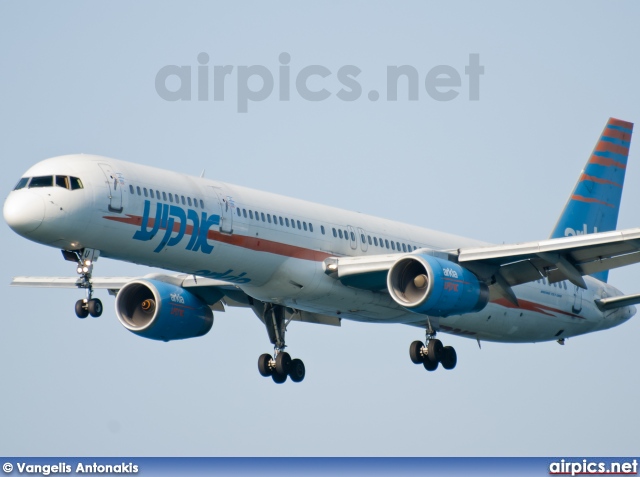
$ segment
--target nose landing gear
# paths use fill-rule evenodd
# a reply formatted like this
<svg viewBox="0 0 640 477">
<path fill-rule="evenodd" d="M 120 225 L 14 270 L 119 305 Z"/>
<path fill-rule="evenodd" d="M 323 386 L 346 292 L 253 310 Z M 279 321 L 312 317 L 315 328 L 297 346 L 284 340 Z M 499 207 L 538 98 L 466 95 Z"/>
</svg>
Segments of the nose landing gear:
<svg viewBox="0 0 640 477">
<path fill-rule="evenodd" d="M 62 251 L 65 260 L 77 262 L 76 272 L 80 275 L 75 285 L 79 288 L 85 290 L 85 298 L 77 301 L 75 305 L 75 312 L 77 317 L 83 319 L 90 315 L 95 318 L 100 317 L 103 311 L 103 306 L 101 300 L 92 297 L 93 291 L 91 280 L 91 276 L 94 262 L 99 258 L 99 251 L 92 249 L 84 249 L 80 252 L 74 251 Z"/>
</svg>

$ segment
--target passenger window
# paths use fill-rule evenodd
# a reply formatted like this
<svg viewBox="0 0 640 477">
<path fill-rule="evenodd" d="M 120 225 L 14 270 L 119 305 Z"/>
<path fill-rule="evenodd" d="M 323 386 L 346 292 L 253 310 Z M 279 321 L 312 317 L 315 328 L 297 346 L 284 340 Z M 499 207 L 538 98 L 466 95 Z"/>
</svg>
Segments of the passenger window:
<svg viewBox="0 0 640 477">
<path fill-rule="evenodd" d="M 200 199 L 200 206 L 203 210 L 204 208 L 204 203 L 202 199 Z"/>
<path fill-rule="evenodd" d="M 309 228 L 310 232 L 313 232 L 313 226 L 310 222 L 309 224 Z"/>
<path fill-rule="evenodd" d="M 302 229 L 301 224 L 301 223 L 298 219 L 297 222 L 297 226 L 300 231 Z"/>
<path fill-rule="evenodd" d="M 395 245 L 393 241 L 391 241 L 391 247 L 394 251 L 395 249 Z"/>
<path fill-rule="evenodd" d="M 155 193 L 156 191 L 156 197 L 159 201 L 161 198 L 161 196 L 160 191 L 156 190 Z"/>
<path fill-rule="evenodd" d="M 267 214 L 267 222 L 270 223 L 271 223 L 271 215 L 269 214 Z"/>
<path fill-rule="evenodd" d="M 130 193 L 133 194 L 134 194 L 134 190 L 133 185 L 130 184 L 129 187 Z"/>
<path fill-rule="evenodd" d="M 169 199 L 170 202 L 173 203 L 173 197 L 172 193 L 168 193 Z"/>
<path fill-rule="evenodd" d="M 337 237 L 337 233 L 335 228 L 332 229 L 333 235 L 335 237 Z"/>
<path fill-rule="evenodd" d="M 68 177 L 64 176 L 56 176 L 55 179 L 56 186 L 58 186 L 66 189 L 70 189 L 69 180 L 68 182 Z"/>
<path fill-rule="evenodd" d="M 342 240 L 343 237 L 343 234 L 341 229 L 338 229 L 339 236 Z"/>
<path fill-rule="evenodd" d="M 284 226 L 284 222 L 282 217 L 280 216 L 278 217 L 279 221 L 279 224 L 282 226 Z"/>
<path fill-rule="evenodd" d="M 402 243 L 402 251 L 404 252 L 408 251 L 406 249 L 406 244 Z"/>
<path fill-rule="evenodd" d="M 387 249 L 391 248 L 389 246 L 389 242 L 386 238 L 385 241 L 384 240 Z"/>
<path fill-rule="evenodd" d="M 138 185 L 136 188 L 137 192 L 137 195 L 139 196 L 143 195 L 141 193 L 141 189 Z"/>
<path fill-rule="evenodd" d="M 362 243 L 366 243 L 365 235 L 363 234 L 361 234 L 361 239 Z"/>
<path fill-rule="evenodd" d="M 325 229 L 323 225 L 321 225 L 321 234 L 324 235 L 325 235 Z"/>
<path fill-rule="evenodd" d="M 163 199 L 166 203 L 167 200 L 167 197 L 166 192 L 162 192 Z"/>
<path fill-rule="evenodd" d="M 244 219 L 245 218 L 247 218 L 247 214 L 246 209 L 243 208 L 242 211 Z"/>
<path fill-rule="evenodd" d="M 148 197 L 148 193 L 147 188 L 143 188 L 144 196 L 147 197 Z"/>
<path fill-rule="evenodd" d="M 265 218 L 265 214 L 263 213 L 259 214 L 261 215 L 261 218 L 263 222 L 266 222 Z"/>
<path fill-rule="evenodd" d="M 372 239 L 370 235 L 367 236 L 368 244 L 371 245 L 372 245 Z"/>
<path fill-rule="evenodd" d="M 192 201 L 191 197 L 188 197 L 187 199 L 189 207 L 190 206 L 192 206 Z M 240 210 L 241 209 L 238 209 L 238 213 L 239 217 L 241 213 Z"/>
<path fill-rule="evenodd" d="M 250 209 L 249 211 L 249 215 L 250 219 L 253 219 L 253 213 Z"/>
<path fill-rule="evenodd" d="M 400 251 L 401 247 L 400 248 L 400 243 L 398 242 L 396 242 L 396 246 L 398 251 Z"/>
<path fill-rule="evenodd" d="M 354 232 L 350 232 L 351 241 L 355 241 L 356 239 Z"/>
<path fill-rule="evenodd" d="M 373 237 L 374 245 L 377 246 L 378 246 L 378 239 L 375 237 Z"/>
<path fill-rule="evenodd" d="M 344 238 L 347 240 L 349 240 L 349 236 L 347 230 L 344 230 Z"/>
<path fill-rule="evenodd" d="M 307 226 L 306 222 L 303 222 L 303 227 L 306 232 L 307 230 Z"/>
<path fill-rule="evenodd" d="M 237 214 L 240 218 L 241 216 L 241 209 L 239 208 L 237 208 Z M 190 203 L 190 198 L 189 201 Z"/>
<path fill-rule="evenodd" d="M 150 192 L 150 196 L 152 199 L 155 198 L 154 195 L 154 191 L 155 190 L 151 189 L 148 191 Z"/>
<path fill-rule="evenodd" d="M 186 205 L 186 201 L 184 196 L 181 196 L 181 201 L 182 205 Z"/>
<path fill-rule="evenodd" d="M 289 220 L 288 218 L 285 218 L 285 222 L 287 227 L 290 227 Z"/>
<path fill-rule="evenodd" d="M 18 190 L 23 188 L 26 187 L 27 184 L 29 180 L 29 178 L 25 177 L 20 179 L 14 188 L 14 190 Z"/>
</svg>

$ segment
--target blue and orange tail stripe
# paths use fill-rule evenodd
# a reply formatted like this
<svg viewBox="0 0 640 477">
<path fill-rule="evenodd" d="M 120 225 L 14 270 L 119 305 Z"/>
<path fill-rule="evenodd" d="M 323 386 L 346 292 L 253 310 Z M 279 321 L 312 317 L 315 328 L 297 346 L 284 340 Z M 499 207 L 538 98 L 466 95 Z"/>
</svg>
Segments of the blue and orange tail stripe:
<svg viewBox="0 0 640 477">
<path fill-rule="evenodd" d="M 611 231 L 616 229 L 619 210 L 633 128 L 633 123 L 610 118 L 605 127 L 584 169 L 580 175 L 577 183 L 551 235 L 552 238 L 590 233 Z M 607 271 L 593 275 L 602 281 L 606 281 L 608 276 Z"/>
</svg>

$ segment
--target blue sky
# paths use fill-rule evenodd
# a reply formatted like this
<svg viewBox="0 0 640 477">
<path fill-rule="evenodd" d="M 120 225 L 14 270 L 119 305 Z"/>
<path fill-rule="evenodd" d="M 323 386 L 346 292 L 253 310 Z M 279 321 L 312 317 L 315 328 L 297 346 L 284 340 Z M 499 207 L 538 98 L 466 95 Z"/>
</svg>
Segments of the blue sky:
<svg viewBox="0 0 640 477">
<path fill-rule="evenodd" d="M 205 168 L 208 177 L 498 243 L 547 238 L 608 117 L 638 122 L 638 4 L 634 2 L 454 2 L 244 3 L 142 2 L 1 3 L 0 8 L 0 75 L 3 172 L 0 185 L 6 196 L 25 169 L 43 158 L 75 152 L 94 153 L 197 175 Z M 212 331 L 203 338 L 166 344 L 135 337 L 116 321 L 112 298 L 104 294 L 105 313 L 99 320 L 78 320 L 72 311 L 80 291 L 10 289 L 7 285 L 13 275 L 73 275 L 73 265 L 62 260 L 59 251 L 29 243 L 4 226 L 2 234 L 0 368 L 3 396 L 0 412 L 0 449 L 7 455 L 415 456 L 556 455 L 636 455 L 640 389 L 636 381 L 638 318 L 614 330 L 569 340 L 564 348 L 554 343 L 519 345 L 482 343 L 446 335 L 443 339 L 459 351 L 456 371 L 429 373 L 409 362 L 408 344 L 424 334 L 411 326 L 346 323 L 340 328 L 293 323 L 287 339 L 291 352 L 305 361 L 308 376 L 302 384 L 277 386 L 257 374 L 257 357 L 271 348 L 261 322 L 247 309 L 217 313 Z M 276 85 L 267 99 L 248 103 L 248 113 L 238 113 L 239 71 L 254 64 L 272 73 Z M 187 66 L 192 73 L 192 101 L 165 101 L 155 89 L 156 74 L 167 65 Z M 640 159 L 633 139 L 618 228 L 638 227 L 637 203 L 640 198 Z M 413 66 L 420 78 L 419 100 L 409 101 L 402 85 L 396 102 L 385 99 L 387 66 Z M 459 96 L 439 102 L 428 95 L 424 83 L 430 70 L 443 64 L 460 74 Z M 310 88 L 329 90 L 326 101 L 306 101 L 294 88 L 295 79 L 305 66 L 322 65 L 331 75 L 309 79 Z M 340 100 L 338 72 L 344 65 L 358 67 L 362 95 L 355 101 Z M 639 293 L 637 266 L 611 272 L 609 281 L 627 293 Z M 142 275 L 149 269 L 101 259 L 94 273 L 101 275 Z M 210 100 L 197 101 L 198 54 L 209 55 Z M 484 67 L 477 101 L 469 100 L 469 76 L 464 73 L 472 53 Z M 212 101 L 214 66 L 232 65 L 223 101 Z M 280 54 L 290 55 L 290 101 L 279 101 Z M 378 102 L 368 99 L 371 89 L 382 93 Z M 262 83 L 254 77 L 248 87 L 258 90 Z"/>
</svg>

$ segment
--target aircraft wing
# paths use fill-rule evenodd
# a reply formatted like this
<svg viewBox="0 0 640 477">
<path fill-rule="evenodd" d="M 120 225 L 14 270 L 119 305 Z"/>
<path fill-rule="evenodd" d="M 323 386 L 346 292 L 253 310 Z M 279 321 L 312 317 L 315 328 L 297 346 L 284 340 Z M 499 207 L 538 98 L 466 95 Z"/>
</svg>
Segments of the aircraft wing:
<svg viewBox="0 0 640 477">
<path fill-rule="evenodd" d="M 471 271 L 491 286 L 492 290 L 516 303 L 517 301 L 511 287 L 516 285 L 534 281 L 546 276 L 550 283 L 567 280 L 582 288 L 587 288 L 582 276 L 631 264 L 640 262 L 640 228 L 623 230 L 565 237 L 540 241 L 501 245 L 463 248 L 429 253 L 458 263 Z M 338 279 L 347 286 L 372 290 L 386 290 L 386 276 L 389 269 L 400 258 L 398 254 L 357 257 L 332 257 L 325 260 L 325 272 Z"/>
<path fill-rule="evenodd" d="M 236 307 L 246 307 L 253 308 L 254 300 L 235 284 L 210 278 L 179 274 L 150 274 L 142 277 L 92 277 L 91 281 L 93 289 L 106 289 L 110 294 L 115 296 L 121 288 L 131 281 L 139 278 L 158 280 L 186 289 L 201 299 L 215 311 L 225 311 L 225 306 Z M 13 278 L 10 286 L 23 287 L 56 288 L 77 288 L 78 277 L 70 277 L 18 276 Z M 337 326 L 341 325 L 340 318 L 286 308 L 285 317 L 290 320 Z M 222 291 L 223 297 L 219 298 Z"/>
<path fill-rule="evenodd" d="M 534 242 L 483 247 L 462 248 L 457 251 L 458 262 L 481 277 L 486 279 L 498 273 L 510 287 L 545 277 L 552 283 L 567 279 L 579 287 L 586 288 L 582 276 L 640 262 L 640 228 L 623 230 L 565 237 Z"/>
</svg>

